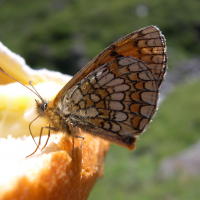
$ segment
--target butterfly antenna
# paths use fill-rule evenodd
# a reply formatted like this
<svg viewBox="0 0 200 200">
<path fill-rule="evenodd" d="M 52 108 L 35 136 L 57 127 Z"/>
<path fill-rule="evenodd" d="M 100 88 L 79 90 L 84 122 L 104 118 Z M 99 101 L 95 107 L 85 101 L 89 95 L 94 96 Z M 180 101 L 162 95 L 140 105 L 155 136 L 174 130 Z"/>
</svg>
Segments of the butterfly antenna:
<svg viewBox="0 0 200 200">
<path fill-rule="evenodd" d="M 44 102 L 44 100 L 37 91 L 34 86 L 33 86 L 31 81 L 29 81 L 29 83 L 34 90 L 38 97 Z"/>
<path fill-rule="evenodd" d="M 11 78 L 25 87 L 31 91 L 36 95 L 42 100 L 43 103 L 44 101 L 42 97 L 41 97 L 33 86 L 30 80 L 29 84 L 33 87 L 34 91 L 21 82 L 16 79 L 10 75 L 8 74 L 0 67 L 0 71 L 6 75 Z"/>
</svg>

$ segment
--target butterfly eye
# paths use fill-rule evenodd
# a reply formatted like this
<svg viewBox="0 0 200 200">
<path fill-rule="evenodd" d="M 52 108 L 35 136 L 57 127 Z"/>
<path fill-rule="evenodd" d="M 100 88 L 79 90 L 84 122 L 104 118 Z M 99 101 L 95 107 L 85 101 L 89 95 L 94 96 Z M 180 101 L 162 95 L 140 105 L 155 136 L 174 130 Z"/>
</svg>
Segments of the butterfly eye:
<svg viewBox="0 0 200 200">
<path fill-rule="evenodd" d="M 47 107 L 47 103 L 42 103 L 40 108 L 42 108 L 40 109 L 44 112 Z"/>
</svg>

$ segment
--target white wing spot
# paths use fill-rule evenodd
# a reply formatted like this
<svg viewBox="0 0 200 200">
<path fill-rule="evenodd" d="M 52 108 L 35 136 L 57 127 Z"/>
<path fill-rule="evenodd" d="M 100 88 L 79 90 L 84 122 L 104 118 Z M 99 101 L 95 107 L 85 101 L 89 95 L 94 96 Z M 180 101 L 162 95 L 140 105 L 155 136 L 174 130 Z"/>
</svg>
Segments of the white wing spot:
<svg viewBox="0 0 200 200">
<path fill-rule="evenodd" d="M 126 58 L 122 58 L 119 62 L 119 65 L 122 66 L 126 66 L 139 61 L 136 60 L 136 59 L 128 57 L 124 57 Z"/>
<path fill-rule="evenodd" d="M 117 111 L 122 110 L 123 110 L 124 107 L 123 106 L 121 102 L 114 101 L 110 101 L 109 104 L 109 109 L 112 110 L 119 110 Z"/>
<path fill-rule="evenodd" d="M 113 79 L 114 79 L 114 74 L 110 73 L 106 75 L 98 81 L 98 83 L 100 86 L 104 85 L 109 82 Z"/>
<path fill-rule="evenodd" d="M 115 92 L 121 92 L 126 91 L 130 89 L 130 86 L 127 84 L 120 84 L 122 85 L 115 86 L 114 89 Z"/>
<path fill-rule="evenodd" d="M 83 97 L 83 96 L 80 90 L 78 88 L 72 95 L 71 99 L 73 100 L 75 104 L 79 102 Z"/>
<path fill-rule="evenodd" d="M 110 97 L 111 99 L 112 100 L 120 101 L 124 99 L 125 94 L 123 93 L 113 93 L 113 95 L 112 93 Z"/>
<path fill-rule="evenodd" d="M 115 79 L 105 85 L 106 86 L 113 86 L 118 85 L 124 83 L 124 79 L 120 78 L 116 78 L 118 79 Z"/>
<path fill-rule="evenodd" d="M 98 112 L 97 108 L 93 107 L 86 109 L 86 115 L 91 117 L 95 117 L 98 116 L 99 112 Z"/>
<path fill-rule="evenodd" d="M 121 127 L 117 124 L 113 122 L 111 122 L 112 126 L 112 131 L 117 132 L 115 131 L 120 131 Z"/>
<path fill-rule="evenodd" d="M 125 113 L 121 112 L 117 112 L 115 116 L 115 120 L 118 121 L 125 121 L 127 118 L 128 117 Z"/>
<path fill-rule="evenodd" d="M 95 94 L 91 94 L 90 97 L 92 101 L 96 102 L 100 101 L 100 97 L 99 96 Z"/>
</svg>

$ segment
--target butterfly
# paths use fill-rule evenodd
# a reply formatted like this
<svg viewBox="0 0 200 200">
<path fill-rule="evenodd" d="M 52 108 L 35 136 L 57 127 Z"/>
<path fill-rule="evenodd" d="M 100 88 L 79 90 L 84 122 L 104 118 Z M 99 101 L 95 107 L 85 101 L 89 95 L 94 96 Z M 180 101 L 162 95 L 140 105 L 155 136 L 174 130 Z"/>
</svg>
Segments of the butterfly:
<svg viewBox="0 0 200 200">
<path fill-rule="evenodd" d="M 40 140 L 44 128 L 49 130 L 46 145 L 50 136 L 50 130 L 62 132 L 72 136 L 73 142 L 73 153 L 74 151 L 74 137 L 83 139 L 81 146 L 83 145 L 84 137 L 79 135 L 79 129 L 85 132 L 105 139 L 130 149 L 134 149 L 137 137 L 146 129 L 154 114 L 157 108 L 157 104 L 159 96 L 159 90 L 165 76 L 167 59 L 165 38 L 157 27 L 153 26 L 148 26 L 125 36 L 115 42 L 109 46 L 100 53 L 83 68 L 60 90 L 55 98 L 51 101 L 44 100 L 30 83 L 34 90 L 29 89 L 39 97 L 40 101 L 36 100 L 36 108 L 38 116 L 35 120 L 39 117 L 43 117 L 49 122 L 49 126 L 41 127 Z M 35 153 L 39 147 L 40 141 L 36 149 L 31 155 Z"/>
</svg>

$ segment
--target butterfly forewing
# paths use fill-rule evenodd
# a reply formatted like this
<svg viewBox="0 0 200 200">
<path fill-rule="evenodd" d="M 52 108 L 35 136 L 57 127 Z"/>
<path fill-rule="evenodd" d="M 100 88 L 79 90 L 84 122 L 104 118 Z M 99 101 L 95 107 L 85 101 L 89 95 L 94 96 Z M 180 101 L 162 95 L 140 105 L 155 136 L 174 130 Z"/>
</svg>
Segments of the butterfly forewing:
<svg viewBox="0 0 200 200">
<path fill-rule="evenodd" d="M 166 69 L 166 54 L 165 39 L 158 28 L 154 26 L 149 26 L 136 31 L 131 33 L 123 37 L 112 44 L 105 49 L 99 54 L 74 76 L 73 79 L 68 82 L 58 94 L 55 100 L 56 102 L 60 98 L 64 96 L 69 89 L 79 82 L 90 73 L 102 65 L 114 60 L 118 57 L 123 56 L 131 56 L 142 61 L 148 65 L 156 79 L 158 80 L 158 86 L 160 86 L 162 82 Z"/>
</svg>

